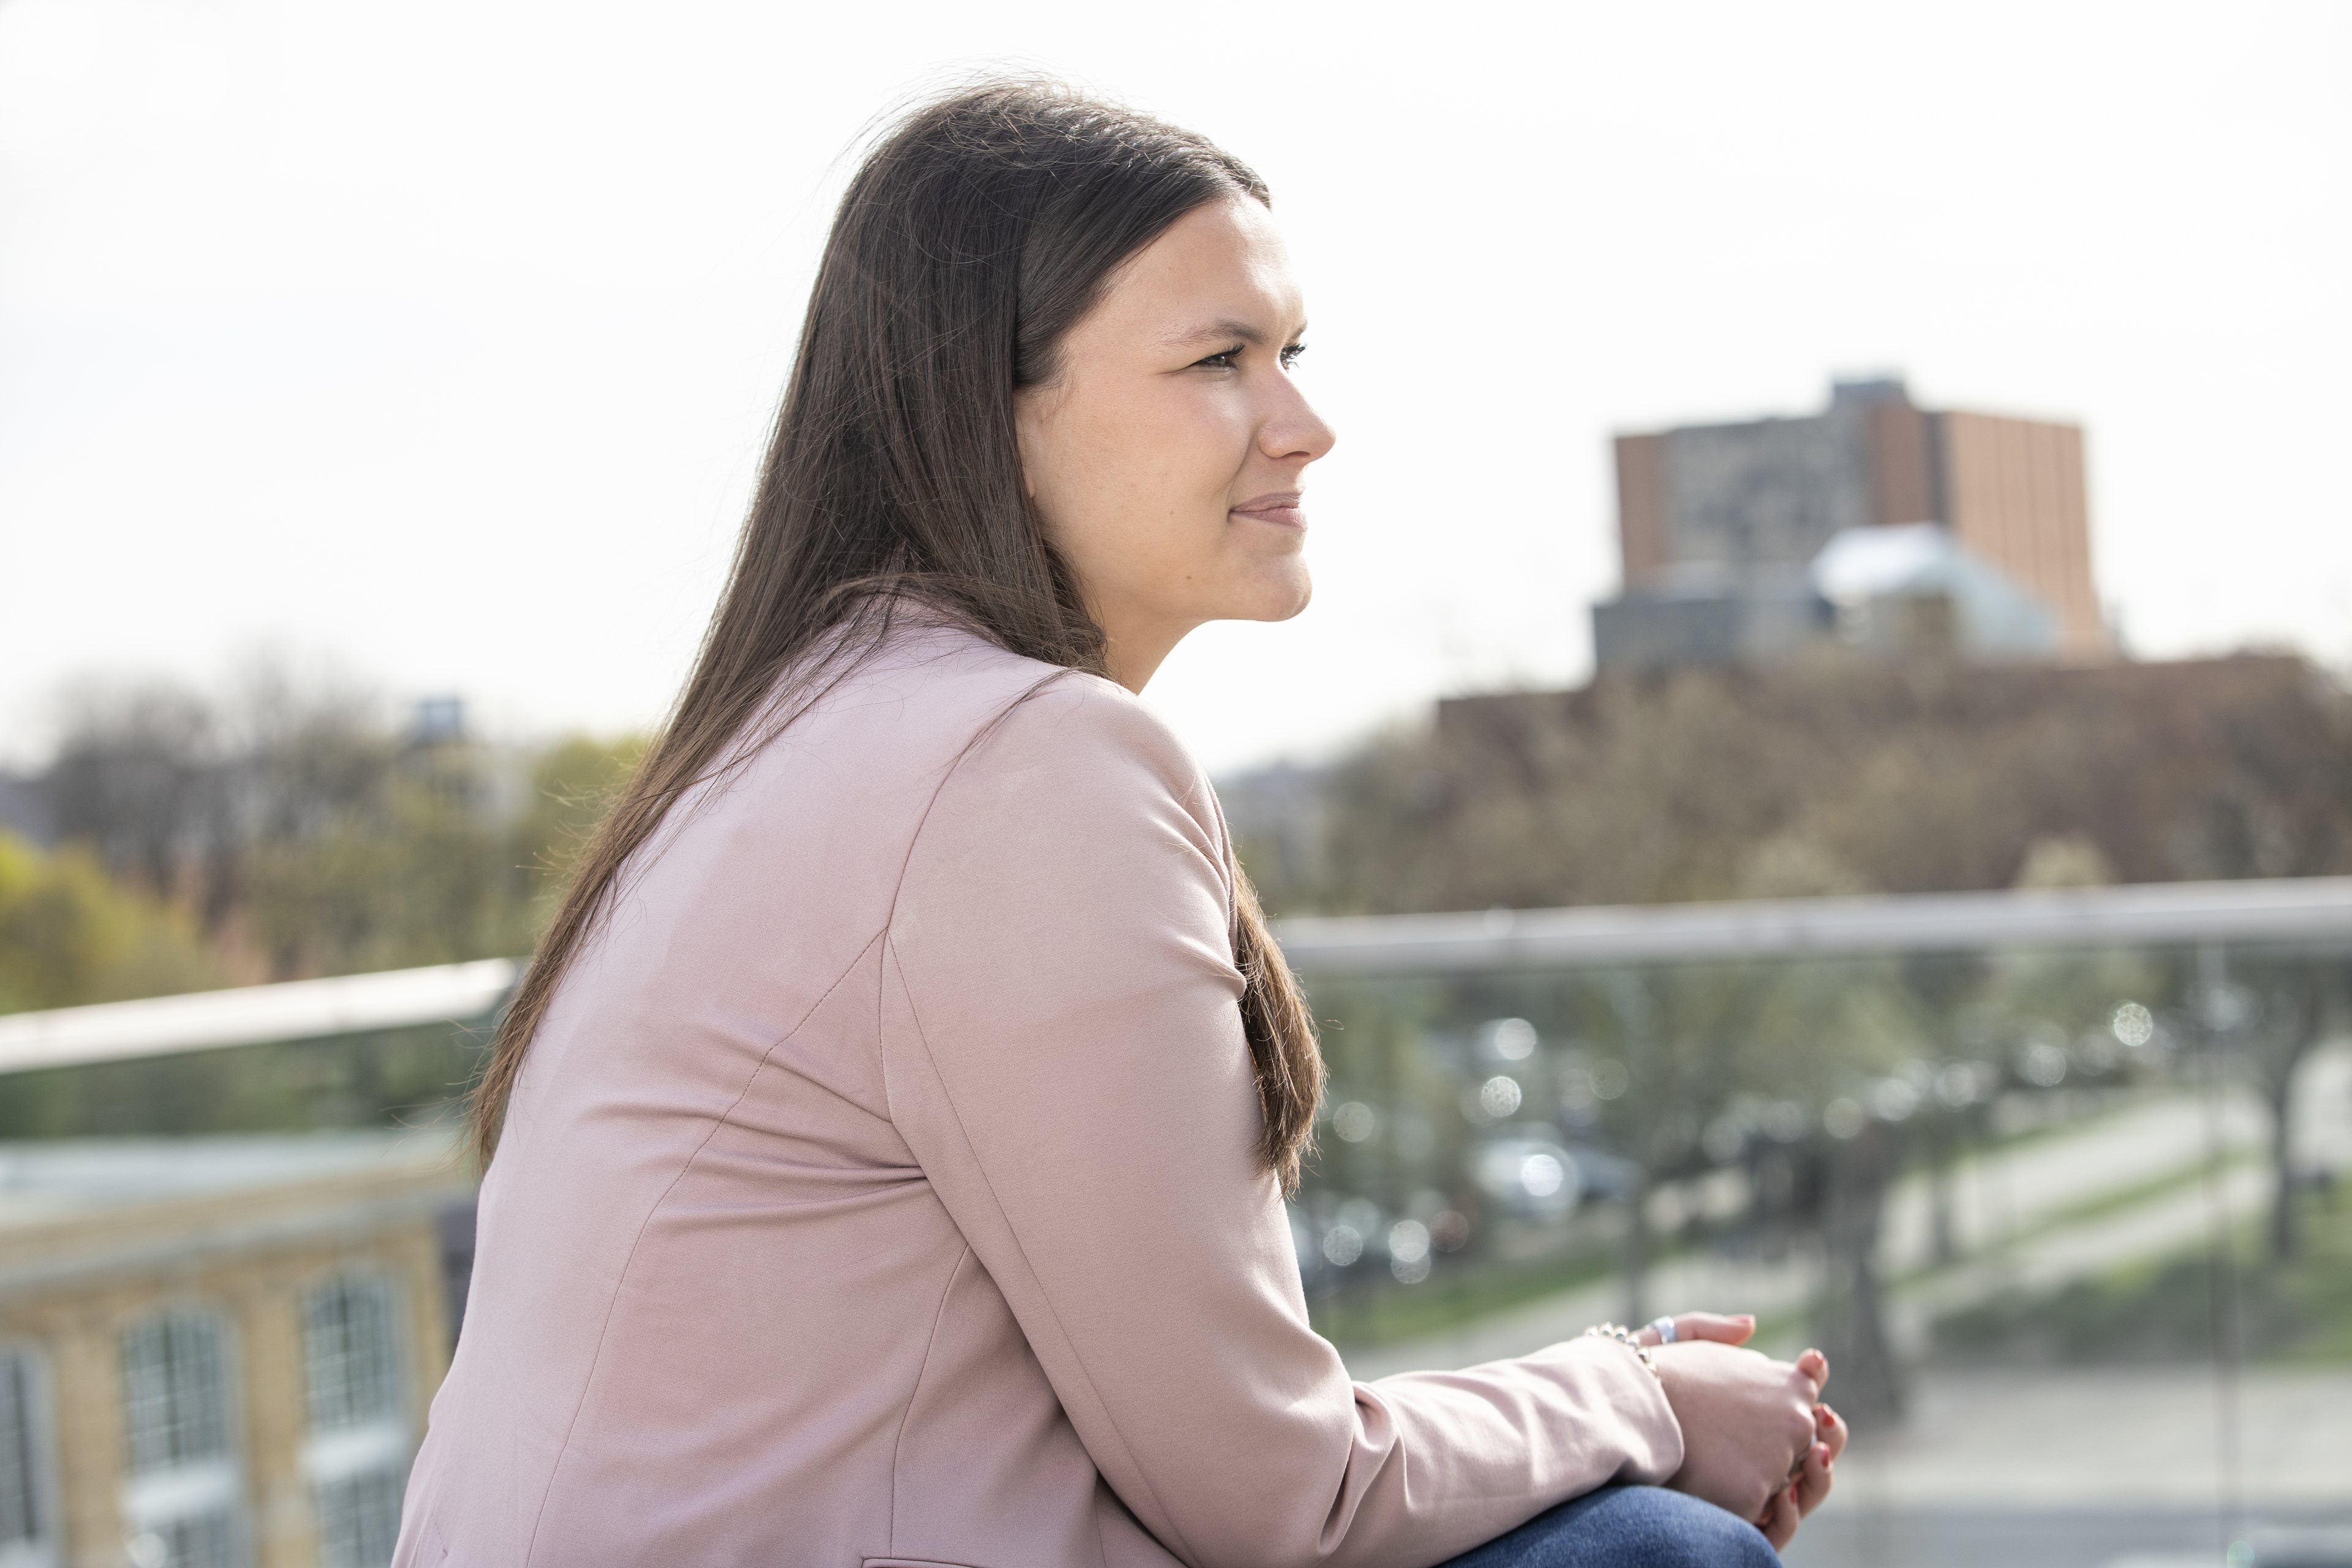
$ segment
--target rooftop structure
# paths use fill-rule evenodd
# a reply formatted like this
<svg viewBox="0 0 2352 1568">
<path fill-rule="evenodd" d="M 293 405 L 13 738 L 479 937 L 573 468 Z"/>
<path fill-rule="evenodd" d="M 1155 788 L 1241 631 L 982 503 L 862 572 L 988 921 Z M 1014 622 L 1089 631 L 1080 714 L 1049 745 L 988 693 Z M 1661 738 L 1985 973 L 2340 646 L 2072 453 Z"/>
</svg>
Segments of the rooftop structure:
<svg viewBox="0 0 2352 1568">
<path fill-rule="evenodd" d="M 1837 382 L 1827 407 L 1817 415 L 1622 435 L 1615 444 L 1624 588 L 1620 599 L 1594 607 L 1596 658 L 1603 668 L 1763 662 L 1843 633 L 1881 652 L 1939 639 L 1963 657 L 2097 660 L 2113 651 L 2092 576 L 2081 427 L 2067 424 L 1916 407 L 1899 379 Z M 1876 599 L 1945 602 L 1916 614 L 1881 613 L 1874 633 L 1822 590 L 1814 568 L 1835 540 L 1863 531 L 1933 525 L 1934 540 L 1915 532 L 1911 550 L 1942 557 L 1940 572 L 1881 582 Z M 1843 574 L 1885 552 L 1849 545 Z M 2017 606 L 2021 598 L 2041 607 L 2038 618 Z"/>
</svg>

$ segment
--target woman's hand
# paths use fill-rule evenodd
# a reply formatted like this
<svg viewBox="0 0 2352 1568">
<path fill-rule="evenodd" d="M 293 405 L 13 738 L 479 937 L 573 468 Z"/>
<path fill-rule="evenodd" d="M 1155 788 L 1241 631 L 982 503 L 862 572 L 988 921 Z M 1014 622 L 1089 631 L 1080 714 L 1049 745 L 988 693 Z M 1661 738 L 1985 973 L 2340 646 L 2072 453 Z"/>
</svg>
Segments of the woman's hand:
<svg viewBox="0 0 2352 1568">
<path fill-rule="evenodd" d="M 1833 1467 L 1847 1443 L 1848 1430 L 1843 1419 L 1827 1404 L 1815 1405 L 1818 1438 L 1804 1455 L 1799 1473 L 1779 1490 L 1756 1521 L 1776 1550 L 1785 1548 L 1801 1522 L 1827 1496 L 1833 1482 Z"/>
<path fill-rule="evenodd" d="M 1842 1417 L 1817 1397 L 1830 1373 L 1826 1359 L 1818 1350 L 1809 1350 L 1793 1364 L 1769 1363 L 1771 1366 L 1795 1372 L 1812 1389 L 1811 1426 L 1807 1444 L 1792 1469 L 1786 1472 L 1759 1512 L 1747 1512 L 1776 1550 L 1786 1548 L 1801 1522 L 1828 1495 L 1833 1484 L 1833 1467 L 1846 1447 L 1849 1432 Z M 1753 1316 L 1691 1312 L 1674 1317 L 1675 1346 L 1701 1342 L 1738 1347 L 1753 1335 L 1755 1321 Z M 1687 1479 L 1704 1474 L 1711 1485 L 1721 1465 L 1710 1451 L 1706 1471 L 1694 1471 L 1692 1430 L 1670 1383 L 1668 1395 L 1685 1426 L 1686 1456 L 1685 1467 L 1670 1484 L 1739 1512 L 1734 1503 Z M 1655 1347 L 1662 1343 L 1656 1329 L 1645 1326 L 1637 1336 L 1643 1344 Z M 1705 1447 L 1714 1449 L 1716 1434 L 1710 1434 Z"/>
<path fill-rule="evenodd" d="M 1828 1447 L 1827 1432 L 1835 1431 L 1838 1448 L 1843 1447 L 1843 1424 L 1816 1415 L 1828 1371 L 1826 1359 L 1811 1350 L 1793 1365 L 1738 1347 L 1730 1331 L 1684 1338 L 1682 1319 L 1676 1320 L 1677 1340 L 1652 1352 L 1661 1382 L 1684 1434 L 1685 1463 L 1667 1484 L 1756 1522 L 1779 1546 L 1827 1490 L 1833 1450 L 1815 1463 L 1814 1450 Z M 1752 1323 L 1690 1313 L 1711 1326 L 1730 1324 L 1752 1331 Z M 1783 1497 L 1793 1514 L 1779 1536 Z"/>
</svg>

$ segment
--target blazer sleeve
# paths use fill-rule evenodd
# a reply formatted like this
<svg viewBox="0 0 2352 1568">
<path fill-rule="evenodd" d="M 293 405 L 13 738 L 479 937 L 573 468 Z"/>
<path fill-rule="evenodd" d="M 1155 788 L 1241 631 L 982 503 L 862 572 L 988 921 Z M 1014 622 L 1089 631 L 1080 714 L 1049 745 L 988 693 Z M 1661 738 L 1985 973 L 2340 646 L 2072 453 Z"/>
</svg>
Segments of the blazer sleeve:
<svg viewBox="0 0 2352 1568">
<path fill-rule="evenodd" d="M 1317 1563 L 1425 1565 L 1458 1554 L 1560 1501 L 1613 1480 L 1657 1482 L 1680 1467 L 1682 1435 L 1655 1380 L 1623 1346 L 1587 1340 L 1467 1370 L 1352 1384 L 1335 1349 L 1310 1330 L 1283 1199 L 1255 1153 L 1261 1126 L 1231 948 L 1232 882 L 1209 787 L 1181 746 L 1124 691 L 1076 676 L 1039 689 L 981 735 L 945 780 L 910 849 L 887 931 L 881 1004 L 884 1063 L 891 1114 L 943 1203 L 1003 1293 L 1097 1469 L 1147 1529 L 1193 1568 Z"/>
</svg>

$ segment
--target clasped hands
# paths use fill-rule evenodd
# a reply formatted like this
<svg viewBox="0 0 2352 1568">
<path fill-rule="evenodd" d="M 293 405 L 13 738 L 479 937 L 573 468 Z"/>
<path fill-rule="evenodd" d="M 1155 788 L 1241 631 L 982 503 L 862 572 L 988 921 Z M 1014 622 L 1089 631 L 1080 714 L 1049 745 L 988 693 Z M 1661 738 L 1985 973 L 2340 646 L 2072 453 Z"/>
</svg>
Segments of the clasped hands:
<svg viewBox="0 0 2352 1568">
<path fill-rule="evenodd" d="M 1791 1364 L 1741 1348 L 1755 1331 L 1753 1317 L 1693 1312 L 1675 1317 L 1675 1342 L 1662 1344 L 1654 1329 L 1641 1330 L 1684 1436 L 1685 1463 L 1666 1484 L 1754 1521 L 1777 1550 L 1789 1544 L 1802 1520 L 1827 1496 L 1848 1435 L 1844 1421 L 1820 1398 L 1830 1373 L 1827 1360 L 1819 1350 L 1807 1350 Z"/>
</svg>

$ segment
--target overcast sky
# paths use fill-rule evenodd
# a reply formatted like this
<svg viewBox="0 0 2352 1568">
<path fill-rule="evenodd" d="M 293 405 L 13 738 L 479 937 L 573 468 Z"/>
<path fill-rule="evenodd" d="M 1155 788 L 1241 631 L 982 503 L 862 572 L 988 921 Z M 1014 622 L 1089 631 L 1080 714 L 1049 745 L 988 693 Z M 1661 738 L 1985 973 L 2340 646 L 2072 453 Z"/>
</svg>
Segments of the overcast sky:
<svg viewBox="0 0 2352 1568">
<path fill-rule="evenodd" d="M 1212 134 L 1268 175 L 1309 293 L 1308 386 L 1341 438 L 1309 479 L 1318 601 L 1288 626 L 1209 628 L 1178 652 L 1149 694 L 1213 768 L 1325 749 L 1442 691 L 1581 679 L 1591 661 L 1587 605 L 1617 578 L 1607 437 L 1613 429 L 1815 408 L 1832 373 L 1899 369 L 1927 404 L 2077 418 L 2089 427 L 2097 575 L 2135 649 L 2153 657 L 2282 642 L 2351 660 L 2352 7 L 2313 3 L 1454 5 L 592 4 L 568 0 L 0 0 L 0 757 L 37 757 L 52 692 L 76 673 L 163 669 L 203 681 L 257 646 L 343 664 L 403 696 L 457 690 L 510 732 L 644 725 L 669 700 L 716 591 L 848 151 L 886 107 L 991 61 L 1058 71 Z"/>
</svg>

